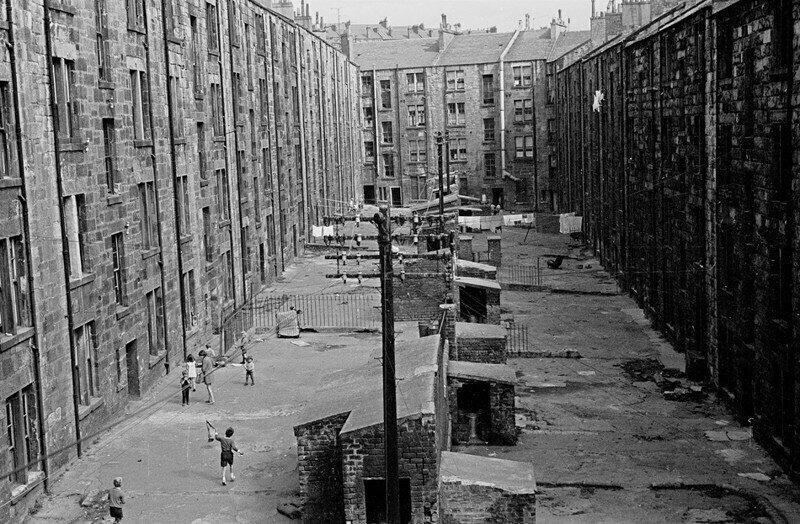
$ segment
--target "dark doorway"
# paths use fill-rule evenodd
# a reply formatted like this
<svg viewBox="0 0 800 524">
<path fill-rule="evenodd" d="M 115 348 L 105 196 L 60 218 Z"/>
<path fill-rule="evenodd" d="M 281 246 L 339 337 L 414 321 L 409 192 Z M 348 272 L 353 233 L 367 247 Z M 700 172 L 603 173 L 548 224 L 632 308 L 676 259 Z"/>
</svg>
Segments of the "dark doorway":
<svg viewBox="0 0 800 524">
<path fill-rule="evenodd" d="M 379 478 L 377 479 L 364 479 L 364 490 L 366 510 L 366 520 L 367 524 L 381 524 L 387 522 L 385 493 L 386 487 L 385 479 Z M 406 478 L 399 478 L 400 512 L 400 520 L 401 524 L 410 524 L 412 515 L 410 485 L 410 479 Z"/>
<path fill-rule="evenodd" d="M 460 310 L 460 316 L 463 321 L 479 323 L 485 323 L 487 315 L 487 294 L 485 289 L 474 287 L 464 286 L 459 288 Z"/>
<path fill-rule="evenodd" d="M 503 188 L 492 188 L 492 205 L 503 207 Z"/>
<path fill-rule="evenodd" d="M 394 207 L 400 207 L 402 204 L 402 199 L 400 187 L 390 187 L 391 195 L 391 205 Z"/>
<path fill-rule="evenodd" d="M 127 374 L 128 390 L 129 397 L 136 398 L 140 397 L 139 364 L 137 344 L 136 339 L 126 344 L 125 352 L 126 351 Z"/>
<path fill-rule="evenodd" d="M 372 204 L 372 205 L 376 204 L 376 200 L 375 187 L 374 185 L 364 185 L 364 200 L 365 204 Z"/>
<path fill-rule="evenodd" d="M 469 382 L 462 385 L 457 391 L 457 427 L 453 430 L 460 442 L 471 442 L 476 436 L 480 441 L 488 442 L 491 432 L 490 387 L 489 383 L 473 383 Z M 471 431 L 471 416 L 476 418 L 476 435 L 472 438 Z"/>
</svg>

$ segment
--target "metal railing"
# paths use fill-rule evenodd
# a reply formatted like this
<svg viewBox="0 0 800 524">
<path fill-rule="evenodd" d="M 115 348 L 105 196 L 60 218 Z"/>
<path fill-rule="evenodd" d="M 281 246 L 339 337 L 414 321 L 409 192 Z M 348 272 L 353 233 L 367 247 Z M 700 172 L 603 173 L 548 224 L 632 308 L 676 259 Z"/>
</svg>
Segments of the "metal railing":
<svg viewBox="0 0 800 524">
<path fill-rule="evenodd" d="M 541 270 L 538 264 L 539 260 L 537 256 L 537 266 L 512 266 L 502 265 L 498 270 L 498 279 L 500 283 L 515 284 L 537 286 L 541 286 Z"/>
<path fill-rule="evenodd" d="M 507 329 L 506 349 L 509 356 L 524 356 L 534 350 L 530 343 L 528 330 L 528 326 L 520 325 L 509 325 Z"/>
<path fill-rule="evenodd" d="M 377 329 L 381 327 L 380 293 L 367 293 L 363 294 L 325 294 L 303 295 L 262 295 L 254 298 L 248 307 L 251 309 L 252 327 L 272 329 L 277 325 L 276 313 L 288 311 L 293 308 L 299 312 L 298 320 L 301 328 L 332 328 Z"/>
</svg>

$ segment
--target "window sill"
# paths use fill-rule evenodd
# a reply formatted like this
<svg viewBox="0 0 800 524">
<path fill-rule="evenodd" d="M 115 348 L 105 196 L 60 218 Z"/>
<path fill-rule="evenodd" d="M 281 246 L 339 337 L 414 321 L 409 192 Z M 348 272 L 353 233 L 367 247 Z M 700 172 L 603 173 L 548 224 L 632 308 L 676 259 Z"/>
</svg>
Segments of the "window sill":
<svg viewBox="0 0 800 524">
<path fill-rule="evenodd" d="M 142 35 L 146 35 L 147 33 L 143 26 L 136 26 L 128 24 L 127 27 L 128 31 L 137 33 Z"/>
<path fill-rule="evenodd" d="M 159 362 L 163 361 L 166 355 L 166 350 L 160 350 L 157 354 L 153 355 L 149 355 L 149 368 L 151 369 L 156 366 Z"/>
<path fill-rule="evenodd" d="M 786 81 L 791 79 L 791 75 L 788 67 L 784 66 L 779 67 L 773 67 L 769 75 L 771 80 L 776 81 Z"/>
<path fill-rule="evenodd" d="M 143 251 L 141 256 L 143 260 L 146 260 L 155 256 L 159 254 L 160 253 L 160 249 L 158 247 L 154 247 Z"/>
<path fill-rule="evenodd" d="M 108 206 L 120 204 L 122 203 L 122 196 L 118 194 L 108 194 L 107 197 L 107 204 Z"/>
<path fill-rule="evenodd" d="M 184 234 L 180 239 L 179 241 L 181 245 L 188 243 L 192 241 L 192 236 L 189 234 Z"/>
<path fill-rule="evenodd" d="M 147 140 L 137 139 L 139 140 L 134 140 L 133 145 L 136 148 L 154 147 L 153 146 L 153 141 L 151 140 Z"/>
<path fill-rule="evenodd" d="M 489 102 L 484 101 L 481 105 L 482 108 L 491 108 L 495 106 L 495 101 Z"/>
<path fill-rule="evenodd" d="M 230 226 L 231 222 L 230 219 L 221 220 L 218 226 L 221 229 Z"/>
<path fill-rule="evenodd" d="M 450 162 L 452 164 L 464 164 L 468 162 L 468 160 L 466 159 L 450 159 L 449 163 Z"/>
<path fill-rule="evenodd" d="M 117 304 L 116 307 L 116 320 L 120 320 L 124 318 L 130 314 L 131 310 L 131 308 L 129 307 Z"/>
<path fill-rule="evenodd" d="M 219 60 L 219 56 L 220 56 L 218 51 L 210 50 L 207 53 L 209 61 L 210 60 Z"/>
<path fill-rule="evenodd" d="M 183 43 L 183 39 L 173 34 L 167 36 L 167 41 L 178 45 L 182 45 Z"/>
<path fill-rule="evenodd" d="M 462 123 L 457 123 L 455 124 L 448 124 L 447 127 L 450 128 L 466 128 L 466 124 Z"/>
<path fill-rule="evenodd" d="M 69 14 L 73 16 L 77 14 L 77 9 L 74 7 L 65 5 L 51 0 L 47 2 L 47 7 L 52 10 L 58 11 Z"/>
<path fill-rule="evenodd" d="M 10 26 L 9 22 L 5 21 L 0 21 L 0 30 L 10 30 Z"/>
<path fill-rule="evenodd" d="M 70 291 L 80 288 L 91 283 L 96 279 L 96 275 L 92 273 L 84 273 L 79 277 L 70 279 L 69 287 Z"/>
<path fill-rule="evenodd" d="M 718 78 L 718 86 L 721 87 L 730 87 L 733 83 L 733 78 L 732 76 L 730 77 L 722 78 Z"/>
<path fill-rule="evenodd" d="M 212 138 L 212 142 L 219 143 L 223 143 L 226 141 L 226 137 L 223 135 L 219 136 L 215 136 Z"/>
<path fill-rule="evenodd" d="M 24 497 L 30 492 L 44 481 L 45 476 L 43 471 L 33 471 L 28 473 L 28 482 L 22 485 L 18 485 L 11 489 L 10 500 L 11 506 L 16 505 L 18 501 Z"/>
<path fill-rule="evenodd" d="M 186 145 L 187 143 L 187 139 L 185 138 L 175 138 L 174 137 L 173 142 L 175 145 Z"/>
<path fill-rule="evenodd" d="M 110 81 L 104 80 L 99 80 L 98 83 L 98 88 L 108 90 L 114 90 L 115 88 L 115 83 Z"/>
<path fill-rule="evenodd" d="M 2 178 L 0 181 L 0 189 L 7 188 L 14 188 L 22 186 L 22 178 Z"/>
<path fill-rule="evenodd" d="M 206 177 L 206 179 L 201 178 L 201 179 L 199 182 L 200 187 L 205 187 L 209 185 L 209 181 Z"/>
<path fill-rule="evenodd" d="M 21 327 L 16 334 L 10 334 L 8 335 L 4 334 L 0 335 L 0 353 L 4 352 L 11 348 L 20 344 L 21 343 L 26 341 L 34 336 L 34 329 L 31 327 Z"/>
<path fill-rule="evenodd" d="M 79 139 L 73 138 L 59 138 L 59 152 L 83 152 L 85 148 L 83 143 Z"/>
<path fill-rule="evenodd" d="M 104 399 L 101 397 L 90 397 L 90 405 L 80 405 L 78 409 L 78 415 L 80 420 L 84 419 L 90 414 L 96 410 L 100 407 L 104 405 Z"/>
</svg>

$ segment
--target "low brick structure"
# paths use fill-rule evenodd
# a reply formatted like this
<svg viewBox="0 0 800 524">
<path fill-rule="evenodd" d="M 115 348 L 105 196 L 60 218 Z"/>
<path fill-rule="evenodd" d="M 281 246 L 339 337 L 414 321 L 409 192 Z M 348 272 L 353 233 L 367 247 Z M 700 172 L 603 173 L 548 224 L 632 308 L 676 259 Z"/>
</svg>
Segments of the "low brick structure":
<svg viewBox="0 0 800 524">
<path fill-rule="evenodd" d="M 458 258 L 461 259 L 471 261 L 473 260 L 473 237 L 468 235 L 458 235 Z"/>
<path fill-rule="evenodd" d="M 406 276 L 402 279 L 396 278 L 394 282 L 394 312 L 396 321 L 407 321 L 411 320 L 424 321 L 435 319 L 440 315 L 439 305 L 445 302 L 452 291 L 452 282 L 447 277 L 448 272 L 447 267 L 452 261 L 448 251 L 441 254 L 449 259 L 406 259 L 402 265 L 395 261 L 393 267 L 395 275 L 400 275 L 403 270 Z M 434 273 L 440 276 L 429 276 Z"/>
<path fill-rule="evenodd" d="M 440 505 L 441 523 L 446 524 L 482 524 L 488 522 L 494 522 L 508 524 L 532 524 L 536 522 L 536 484 L 532 464 L 449 452 L 443 452 L 441 459 Z"/>
<path fill-rule="evenodd" d="M 455 360 L 483 363 L 505 364 L 507 360 L 506 344 L 507 334 L 507 329 L 499 325 L 458 322 L 455 325 L 455 348 L 450 349 L 450 359 Z"/>
<path fill-rule="evenodd" d="M 497 280 L 497 267 L 492 265 L 474 262 L 469 259 L 462 259 L 460 255 L 456 263 L 456 272 L 457 276 L 469 277 L 474 278 L 490 280 Z"/>
<path fill-rule="evenodd" d="M 500 303 L 501 285 L 495 280 L 458 276 L 454 279 L 458 289 L 459 312 L 461 319 L 479 323 L 496 324 L 500 323 Z"/>
<path fill-rule="evenodd" d="M 487 236 L 489 265 L 490 264 L 494 266 L 500 267 L 502 261 L 501 238 L 500 236 Z"/>
<path fill-rule="evenodd" d="M 513 445 L 518 441 L 515 420 L 515 388 L 516 378 L 515 371 L 510 366 L 499 364 L 486 364 L 451 360 L 448 364 L 448 399 L 451 424 L 451 443 L 456 444 L 468 444 Z"/>
</svg>

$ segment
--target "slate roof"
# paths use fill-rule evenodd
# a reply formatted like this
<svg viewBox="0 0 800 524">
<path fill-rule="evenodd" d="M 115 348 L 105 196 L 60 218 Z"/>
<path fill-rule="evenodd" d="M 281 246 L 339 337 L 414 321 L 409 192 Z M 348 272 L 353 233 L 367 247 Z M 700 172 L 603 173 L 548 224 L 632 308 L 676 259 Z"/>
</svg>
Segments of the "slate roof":
<svg viewBox="0 0 800 524">
<path fill-rule="evenodd" d="M 590 41 L 591 41 L 591 31 L 568 31 L 561 34 L 557 40 L 549 55 L 548 60 L 556 60 L 566 54 L 578 47 Z"/>
<path fill-rule="evenodd" d="M 486 382 L 494 382 L 512 385 L 516 383 L 516 374 L 513 368 L 504 364 L 479 363 L 463 361 L 451 360 L 448 363 L 448 377 L 467 379 Z"/>
<path fill-rule="evenodd" d="M 447 66 L 498 62 L 501 54 L 512 38 L 513 33 L 475 33 L 455 36 L 441 55 L 436 65 Z"/>
<path fill-rule="evenodd" d="M 507 62 L 541 60 L 547 59 L 553 47 L 553 41 L 550 37 L 550 28 L 544 28 L 544 29 L 521 31 L 505 58 Z"/>
<path fill-rule="evenodd" d="M 503 338 L 507 336 L 507 329 L 502 326 L 494 324 L 488 324 L 461 322 L 455 322 L 455 332 L 456 338 Z"/>
<path fill-rule="evenodd" d="M 477 278 L 460 276 L 455 276 L 455 282 L 460 286 L 478 287 L 492 289 L 501 290 L 501 285 L 494 280 L 481 279 Z"/>
<path fill-rule="evenodd" d="M 438 38 L 431 39 L 394 40 L 386 41 L 362 42 L 355 42 L 352 61 L 358 65 L 364 72 L 372 69 L 419 68 L 433 66 L 438 56 Z"/>
</svg>

